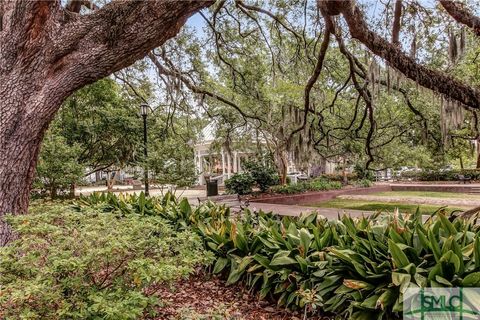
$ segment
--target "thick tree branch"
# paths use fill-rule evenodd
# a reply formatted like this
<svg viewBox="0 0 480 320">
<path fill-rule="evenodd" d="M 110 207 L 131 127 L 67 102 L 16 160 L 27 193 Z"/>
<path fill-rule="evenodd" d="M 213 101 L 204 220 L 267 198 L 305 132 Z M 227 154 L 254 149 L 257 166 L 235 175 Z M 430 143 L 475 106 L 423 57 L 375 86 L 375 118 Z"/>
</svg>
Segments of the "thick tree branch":
<svg viewBox="0 0 480 320">
<path fill-rule="evenodd" d="M 319 7 L 325 11 L 337 14 L 341 13 L 345 19 L 349 28 L 351 36 L 361 42 L 376 55 L 382 58 L 406 76 L 421 85 L 445 96 L 455 100 L 469 107 L 476 109 L 480 109 L 480 91 L 476 88 L 472 87 L 461 82 L 456 79 L 441 72 L 433 70 L 419 64 L 412 58 L 403 53 L 400 48 L 392 44 L 376 33 L 370 30 L 365 20 L 361 11 L 352 0 L 336 1 L 318 0 Z"/>
<path fill-rule="evenodd" d="M 51 58 L 52 62 L 51 73 L 58 76 L 55 81 L 66 81 L 69 85 L 65 87 L 67 94 L 82 86 L 119 70 L 144 57 L 147 52 L 160 45 L 177 34 L 179 30 L 190 16 L 201 9 L 213 4 L 214 0 L 195 0 L 179 1 L 171 0 L 137 1 L 120 0 L 111 2 L 90 14 L 83 16 L 76 15 L 63 20 L 58 31 L 59 36 L 54 42 L 54 48 Z"/>
<path fill-rule="evenodd" d="M 448 14 L 458 22 L 471 28 L 474 33 L 478 36 L 480 36 L 480 18 L 472 14 L 462 6 L 461 2 L 457 1 L 449 0 L 441 0 L 439 1 Z"/>
</svg>

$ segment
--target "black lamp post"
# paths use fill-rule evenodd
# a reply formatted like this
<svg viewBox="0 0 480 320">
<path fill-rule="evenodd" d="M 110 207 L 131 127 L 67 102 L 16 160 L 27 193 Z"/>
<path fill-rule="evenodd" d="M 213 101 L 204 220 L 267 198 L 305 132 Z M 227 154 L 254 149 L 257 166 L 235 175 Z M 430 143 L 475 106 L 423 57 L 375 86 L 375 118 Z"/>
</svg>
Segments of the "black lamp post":
<svg viewBox="0 0 480 320">
<path fill-rule="evenodd" d="M 144 169 L 144 175 L 145 191 L 145 195 L 149 197 L 149 179 L 148 174 L 147 155 L 148 157 L 147 150 L 147 117 L 148 111 L 150 107 L 146 104 L 141 104 L 140 107 L 141 114 L 143 118 L 144 136 L 144 156 L 145 160 Z"/>
</svg>

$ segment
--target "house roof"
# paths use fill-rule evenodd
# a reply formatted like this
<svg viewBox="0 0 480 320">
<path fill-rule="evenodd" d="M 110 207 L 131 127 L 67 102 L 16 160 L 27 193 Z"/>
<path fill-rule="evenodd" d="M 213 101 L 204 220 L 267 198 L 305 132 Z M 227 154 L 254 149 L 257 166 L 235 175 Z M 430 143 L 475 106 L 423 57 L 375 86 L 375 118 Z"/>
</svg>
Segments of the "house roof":
<svg viewBox="0 0 480 320">
<path fill-rule="evenodd" d="M 215 122 L 210 122 L 207 126 L 203 128 L 201 133 L 200 134 L 197 144 L 202 144 L 209 143 L 215 140 L 216 136 L 216 126 Z"/>
</svg>

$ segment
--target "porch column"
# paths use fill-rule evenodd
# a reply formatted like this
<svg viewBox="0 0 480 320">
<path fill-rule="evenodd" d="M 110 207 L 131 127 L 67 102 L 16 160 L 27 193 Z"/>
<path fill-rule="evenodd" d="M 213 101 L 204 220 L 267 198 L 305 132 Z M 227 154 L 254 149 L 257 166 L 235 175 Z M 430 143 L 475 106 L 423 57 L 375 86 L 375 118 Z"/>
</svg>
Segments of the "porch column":
<svg viewBox="0 0 480 320">
<path fill-rule="evenodd" d="M 198 168 L 199 180 L 200 185 L 204 185 L 205 183 L 204 174 L 203 161 L 203 157 L 200 151 L 198 153 Z"/>
<path fill-rule="evenodd" d="M 222 167 L 222 175 L 225 175 L 225 155 L 222 147 L 221 153 L 222 161 L 221 159 Z"/>
</svg>

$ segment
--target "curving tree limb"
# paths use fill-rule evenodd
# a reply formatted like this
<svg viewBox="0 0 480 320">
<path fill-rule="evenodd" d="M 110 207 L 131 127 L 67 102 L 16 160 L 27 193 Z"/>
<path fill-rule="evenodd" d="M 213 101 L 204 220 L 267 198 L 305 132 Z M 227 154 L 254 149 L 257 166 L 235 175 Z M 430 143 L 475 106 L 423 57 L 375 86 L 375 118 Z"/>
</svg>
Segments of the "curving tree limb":
<svg viewBox="0 0 480 320">
<path fill-rule="evenodd" d="M 457 21 L 457 22 L 467 26 L 478 36 L 480 36 L 480 17 L 475 16 L 467 10 L 462 6 L 461 2 L 457 1 L 449 0 L 440 0 L 440 2 L 443 7 L 451 17 Z"/>
<path fill-rule="evenodd" d="M 405 54 L 400 48 L 386 40 L 376 33 L 370 30 L 361 11 L 352 0 L 337 1 L 329 0 L 318 0 L 317 2 L 320 9 L 332 15 L 342 15 L 347 23 L 351 36 L 361 42 L 372 52 L 386 61 L 407 77 L 415 81 L 422 86 L 459 102 L 466 106 L 475 109 L 480 109 L 480 91 L 475 87 L 470 86 L 442 72 L 430 69 L 418 63 L 412 58 Z"/>
</svg>

